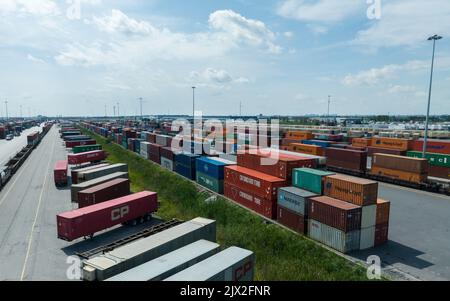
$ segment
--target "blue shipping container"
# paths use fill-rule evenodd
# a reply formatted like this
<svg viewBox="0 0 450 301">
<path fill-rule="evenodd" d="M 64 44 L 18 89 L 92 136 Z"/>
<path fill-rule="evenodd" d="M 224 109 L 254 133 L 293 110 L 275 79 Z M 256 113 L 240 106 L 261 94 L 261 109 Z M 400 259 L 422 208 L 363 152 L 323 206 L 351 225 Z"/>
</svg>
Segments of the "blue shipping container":
<svg viewBox="0 0 450 301">
<path fill-rule="evenodd" d="M 175 164 L 175 172 L 189 179 L 194 180 L 196 179 L 196 173 L 195 164 L 195 160 L 193 166 L 186 166 L 177 162 Z"/>
<path fill-rule="evenodd" d="M 331 144 L 329 142 L 317 140 L 303 140 L 302 143 L 304 144 L 311 145 L 315 145 L 320 146 L 326 148 L 331 146 Z"/>
<path fill-rule="evenodd" d="M 200 156 L 187 153 L 181 153 L 175 155 L 175 162 L 185 166 L 193 166 L 195 170 L 195 160 Z"/>
<path fill-rule="evenodd" d="M 196 159 L 196 168 L 197 172 L 200 172 L 206 174 L 206 175 L 216 179 L 220 180 L 224 179 L 224 167 L 231 164 L 229 164 L 215 160 L 211 158 L 205 157 L 201 157 Z"/>
</svg>

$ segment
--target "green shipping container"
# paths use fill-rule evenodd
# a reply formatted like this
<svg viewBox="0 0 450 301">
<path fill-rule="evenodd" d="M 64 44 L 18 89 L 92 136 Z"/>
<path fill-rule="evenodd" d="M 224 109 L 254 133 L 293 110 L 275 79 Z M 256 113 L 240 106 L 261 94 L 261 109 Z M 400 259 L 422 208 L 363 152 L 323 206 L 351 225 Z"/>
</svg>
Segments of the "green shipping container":
<svg viewBox="0 0 450 301">
<path fill-rule="evenodd" d="M 326 176 L 334 175 L 334 173 L 314 169 L 306 168 L 299 168 L 293 170 L 293 177 L 292 175 L 293 182 L 293 186 L 322 195 L 323 193 L 323 178 Z"/>
<path fill-rule="evenodd" d="M 428 161 L 430 165 L 444 167 L 450 167 L 450 155 L 443 154 L 437 153 L 426 153 L 426 158 Z M 412 151 L 407 152 L 407 157 L 422 158 L 422 152 Z"/>
<path fill-rule="evenodd" d="M 197 171 L 196 174 L 196 182 L 202 186 L 203 186 L 217 193 L 222 194 L 223 194 L 223 180 L 219 180 L 209 176 Z"/>
<path fill-rule="evenodd" d="M 123 140 L 122 143 L 123 148 L 128 149 L 128 144 L 126 140 Z"/>
<path fill-rule="evenodd" d="M 72 151 L 73 151 L 74 155 L 75 154 L 92 151 L 98 150 L 102 150 L 102 146 L 100 145 L 85 145 L 83 146 L 79 146 L 73 147 Z"/>
</svg>

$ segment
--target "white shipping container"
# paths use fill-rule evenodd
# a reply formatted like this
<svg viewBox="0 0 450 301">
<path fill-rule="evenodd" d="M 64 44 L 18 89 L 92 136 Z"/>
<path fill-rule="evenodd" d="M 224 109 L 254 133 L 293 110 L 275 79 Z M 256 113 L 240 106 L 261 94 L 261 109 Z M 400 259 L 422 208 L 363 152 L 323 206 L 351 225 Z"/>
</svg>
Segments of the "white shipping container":
<svg viewBox="0 0 450 301">
<path fill-rule="evenodd" d="M 106 281 L 160 281 L 177 273 L 219 252 L 220 248 L 220 245 L 206 240 L 199 240 L 195 242 L 136 267 L 110 278 Z"/>
<path fill-rule="evenodd" d="M 361 228 L 367 228 L 372 227 L 376 225 L 376 217 L 377 205 L 375 204 L 376 205 L 363 206 L 362 209 L 361 224 Z"/>
<path fill-rule="evenodd" d="M 216 241 L 216 221 L 204 218 L 197 218 L 173 227 L 145 238 L 135 241 L 93 258 L 86 260 L 82 262 L 82 278 L 87 281 L 104 280 L 149 261 L 201 239 L 212 241 Z"/>
<path fill-rule="evenodd" d="M 310 219 L 308 221 L 308 237 L 318 241 L 326 245 L 343 253 L 347 253 L 355 250 L 359 250 L 360 246 L 360 230 L 352 231 L 347 233 L 314 220 Z"/>
<path fill-rule="evenodd" d="M 231 247 L 200 262 L 164 280 L 167 281 L 253 281 L 254 276 L 255 256 L 253 252 L 248 250 L 236 247 Z"/>
<path fill-rule="evenodd" d="M 163 147 L 170 146 L 169 143 L 169 139 L 172 137 L 165 135 L 157 135 L 156 138 L 156 144 L 163 146 Z"/>
<path fill-rule="evenodd" d="M 363 228 L 361 229 L 360 240 L 360 250 L 364 250 L 369 249 L 374 247 L 375 239 L 375 232 L 376 228 L 374 225 L 373 227 Z"/>
<path fill-rule="evenodd" d="M 174 171 L 174 165 L 173 161 L 164 157 L 161 157 L 161 166 L 169 170 Z"/>
<path fill-rule="evenodd" d="M 140 154 L 143 158 L 147 159 L 148 157 L 148 145 L 150 144 L 149 142 L 141 141 L 140 146 Z"/>
</svg>

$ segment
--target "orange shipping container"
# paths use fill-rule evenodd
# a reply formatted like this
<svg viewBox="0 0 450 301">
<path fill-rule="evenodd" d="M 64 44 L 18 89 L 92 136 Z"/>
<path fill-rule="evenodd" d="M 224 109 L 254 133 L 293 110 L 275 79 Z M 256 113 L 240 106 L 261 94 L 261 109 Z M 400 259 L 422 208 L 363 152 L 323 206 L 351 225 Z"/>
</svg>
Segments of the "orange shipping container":
<svg viewBox="0 0 450 301">
<path fill-rule="evenodd" d="M 382 154 L 376 153 L 373 156 L 372 165 L 374 166 L 391 169 L 399 170 L 407 172 L 422 174 L 428 174 L 428 163 L 427 159 L 409 157 L 386 154 Z"/>
<path fill-rule="evenodd" d="M 414 173 L 398 170 L 380 167 L 374 166 L 372 166 L 371 173 L 372 174 L 389 178 L 394 179 L 401 180 L 409 182 L 418 183 L 424 183 L 427 179 L 427 174 L 424 174 Z"/>
<path fill-rule="evenodd" d="M 409 150 L 412 142 L 412 140 L 403 139 L 395 138 L 390 138 L 381 137 L 377 138 L 372 138 L 372 146 L 391 149 L 395 149 L 404 151 Z"/>
<path fill-rule="evenodd" d="M 384 224 L 389 223 L 390 209 L 390 201 L 385 200 L 381 199 L 378 199 L 377 201 L 376 218 L 376 225 Z"/>
<path fill-rule="evenodd" d="M 286 138 L 300 140 L 309 140 L 313 139 L 314 135 L 310 132 L 302 131 L 290 131 L 286 133 Z"/>
<path fill-rule="evenodd" d="M 376 204 L 378 196 L 378 182 L 344 175 L 334 175 L 325 177 L 324 194 L 333 198 L 352 203 L 356 205 L 363 206 Z"/>
<path fill-rule="evenodd" d="M 372 145 L 372 139 L 366 138 L 353 138 L 352 141 L 352 146 L 356 147 L 360 147 L 364 148 Z"/>
<path fill-rule="evenodd" d="M 314 145 L 309 145 L 298 143 L 293 143 L 291 144 L 290 145 L 290 150 L 294 152 L 302 153 L 307 154 L 319 156 L 323 156 L 324 152 L 322 147 Z"/>
</svg>

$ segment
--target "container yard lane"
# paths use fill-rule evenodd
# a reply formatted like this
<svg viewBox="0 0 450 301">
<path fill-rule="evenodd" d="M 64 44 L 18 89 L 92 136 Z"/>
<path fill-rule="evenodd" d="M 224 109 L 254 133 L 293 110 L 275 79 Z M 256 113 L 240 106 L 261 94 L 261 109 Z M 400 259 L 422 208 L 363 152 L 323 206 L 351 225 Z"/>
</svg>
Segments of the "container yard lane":
<svg viewBox="0 0 450 301">
<path fill-rule="evenodd" d="M 408 280 L 450 280 L 450 197 L 388 184 L 379 183 L 379 197 L 391 201 L 391 207 L 389 233 L 389 242 L 382 246 L 352 255 L 364 261 L 371 255 L 377 255 L 386 266 L 385 271 L 391 271 L 396 278 Z"/>
</svg>

